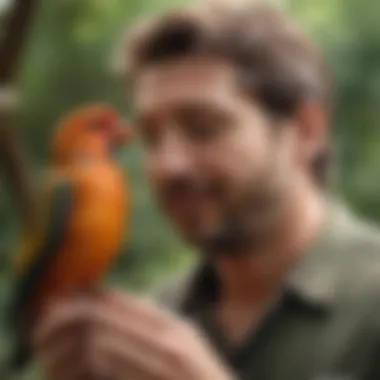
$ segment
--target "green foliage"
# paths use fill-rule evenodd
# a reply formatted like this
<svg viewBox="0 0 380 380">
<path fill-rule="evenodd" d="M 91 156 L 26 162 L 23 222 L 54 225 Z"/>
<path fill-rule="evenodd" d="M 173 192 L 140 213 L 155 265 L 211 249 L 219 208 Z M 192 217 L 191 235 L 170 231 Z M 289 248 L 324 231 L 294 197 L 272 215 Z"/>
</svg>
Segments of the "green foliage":
<svg viewBox="0 0 380 380">
<path fill-rule="evenodd" d="M 380 10 L 380 3 L 355 0 L 313 0 L 306 2 L 299 0 L 289 0 L 288 5 L 289 11 L 298 18 L 322 47 L 332 68 L 336 83 L 337 93 L 336 118 L 334 134 L 339 147 L 338 155 L 340 166 L 340 190 L 359 211 L 372 219 L 379 220 L 380 216 L 379 192 L 380 188 L 379 174 L 380 150 L 378 124 L 380 113 L 380 51 L 378 41 L 380 26 L 376 16 Z"/>
<path fill-rule="evenodd" d="M 19 85 L 22 99 L 19 115 L 20 133 L 32 159 L 32 166 L 36 176 L 40 176 L 49 160 L 49 142 L 52 131 L 59 118 L 73 107 L 79 106 L 89 102 L 104 101 L 113 103 L 128 117 L 130 113 L 130 107 L 124 93 L 123 83 L 119 83 L 111 76 L 111 58 L 124 29 L 138 18 L 148 14 L 148 12 L 162 9 L 175 1 L 160 2 L 135 0 L 130 1 L 118 0 L 46 0 L 41 2 L 35 22 L 29 36 L 29 43 L 24 56 Z M 141 169 L 141 149 L 136 145 L 126 151 L 120 158 L 133 194 L 133 219 L 131 235 L 126 238 L 122 254 L 108 281 L 118 286 L 138 291 L 143 291 L 182 267 L 191 257 L 185 253 L 186 249 L 178 240 L 166 222 L 156 209 L 152 200 Z M 1 249 L 0 282 L 0 301 L 3 306 L 9 301 L 9 282 L 12 278 L 11 266 L 20 228 L 10 196 L 2 185 L 0 191 L 0 245 Z M 4 333 L 0 338 L 0 360 L 10 351 Z M 30 380 L 35 378 L 34 371 L 27 371 L 23 379 Z"/>
<path fill-rule="evenodd" d="M 60 117 L 71 108 L 88 102 L 105 101 L 115 103 L 128 118 L 130 108 L 124 93 L 123 84 L 116 81 L 111 74 L 111 59 L 124 28 L 137 18 L 147 14 L 150 10 L 157 10 L 171 3 L 135 1 L 126 2 L 119 0 L 62 0 L 53 2 L 44 0 L 41 4 L 34 26 L 31 31 L 28 49 L 26 51 L 20 76 L 20 90 L 23 97 L 19 117 L 22 135 L 34 163 L 35 171 L 43 170 L 49 158 L 49 141 L 52 129 Z M 140 166 L 141 158 L 141 151 L 138 146 L 134 146 L 121 157 L 122 164 L 129 178 L 128 183 L 132 187 L 134 213 L 132 237 L 126 238 L 125 253 L 115 267 L 115 275 L 121 282 L 134 287 L 146 286 L 162 263 L 168 260 L 173 263 L 171 252 L 184 250 L 154 207 Z M 9 225 L 8 218 L 13 209 L 8 206 L 6 211 L 0 237 L 2 244 L 9 230 L 14 230 L 14 225 Z"/>
</svg>

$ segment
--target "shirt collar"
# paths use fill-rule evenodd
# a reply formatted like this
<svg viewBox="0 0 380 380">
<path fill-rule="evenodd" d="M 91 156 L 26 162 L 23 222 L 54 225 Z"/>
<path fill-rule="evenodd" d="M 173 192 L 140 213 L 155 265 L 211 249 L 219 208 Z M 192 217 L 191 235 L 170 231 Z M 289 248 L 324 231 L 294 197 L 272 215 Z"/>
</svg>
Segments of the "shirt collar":
<svg viewBox="0 0 380 380">
<path fill-rule="evenodd" d="M 344 204 L 336 201 L 329 204 L 329 210 L 326 221 L 318 237 L 307 252 L 290 272 L 285 281 L 285 287 L 296 294 L 303 301 L 312 305 L 317 306 L 328 307 L 332 305 L 339 295 L 339 283 L 343 269 L 342 264 L 344 259 L 342 257 L 349 247 L 350 241 L 350 237 L 355 228 L 355 220 Z"/>
<path fill-rule="evenodd" d="M 329 202 L 328 213 L 325 224 L 318 237 L 308 251 L 290 272 L 284 283 L 284 290 L 294 295 L 302 302 L 310 306 L 320 308 L 329 308 L 338 297 L 339 289 L 338 290 L 339 279 L 342 272 L 342 255 L 348 248 L 350 232 L 355 226 L 354 219 L 343 203 L 334 200 Z M 202 263 L 191 270 L 182 283 L 182 287 L 177 294 L 181 310 L 186 313 L 194 313 L 206 306 L 217 290 L 217 280 L 212 268 L 208 263 Z"/>
</svg>

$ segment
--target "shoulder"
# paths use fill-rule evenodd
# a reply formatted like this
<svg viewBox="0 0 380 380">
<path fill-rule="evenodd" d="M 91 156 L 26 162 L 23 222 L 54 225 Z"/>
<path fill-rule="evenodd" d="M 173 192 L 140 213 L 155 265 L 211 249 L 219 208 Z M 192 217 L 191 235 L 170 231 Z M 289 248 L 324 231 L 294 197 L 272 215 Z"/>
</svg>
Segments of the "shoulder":
<svg viewBox="0 0 380 380">
<path fill-rule="evenodd" d="M 363 297 L 370 302 L 379 303 L 376 299 L 380 300 L 380 226 L 361 217 L 350 211 L 349 219 L 347 227 L 343 233 L 342 243 L 344 246 L 344 252 L 341 258 L 341 271 L 343 282 L 343 289 L 350 293 L 352 297 L 359 298 Z"/>
<path fill-rule="evenodd" d="M 347 230 L 344 238 L 346 246 L 347 253 L 346 257 L 348 265 L 351 265 L 360 271 L 368 271 L 367 274 L 376 274 L 380 276 L 380 226 L 361 217 L 352 214 L 349 224 L 349 228 Z"/>
<path fill-rule="evenodd" d="M 352 225 L 351 236 L 347 238 L 348 248 L 346 264 L 344 265 L 345 273 L 342 292 L 346 295 L 345 299 L 349 301 L 350 306 L 349 310 L 362 314 L 361 322 L 358 322 L 358 327 L 361 332 L 358 336 L 358 343 L 368 343 L 369 347 L 368 355 L 368 365 L 366 379 L 374 380 L 379 378 L 380 368 L 379 362 L 380 348 L 380 226 L 357 216 Z"/>
</svg>

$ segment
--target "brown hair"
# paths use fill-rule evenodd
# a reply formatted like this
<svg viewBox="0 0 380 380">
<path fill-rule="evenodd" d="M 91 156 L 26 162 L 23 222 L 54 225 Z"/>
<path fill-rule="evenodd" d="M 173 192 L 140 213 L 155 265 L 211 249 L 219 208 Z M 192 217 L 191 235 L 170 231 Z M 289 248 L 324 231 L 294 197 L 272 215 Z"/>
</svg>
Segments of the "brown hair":
<svg viewBox="0 0 380 380">
<path fill-rule="evenodd" d="M 320 53 L 303 32 L 280 10 L 271 5 L 258 3 L 250 7 L 234 7 L 222 5 L 218 7 L 195 7 L 173 11 L 139 26 L 130 36 L 127 42 L 127 55 L 124 49 L 123 62 L 132 78 L 147 65 L 189 56 L 202 55 L 219 57 L 230 62 L 236 67 L 243 89 L 266 109 L 274 117 L 291 117 L 303 101 L 311 98 L 320 102 L 329 111 L 332 101 L 332 89 L 330 77 Z M 314 174 L 319 183 L 324 183 L 329 164 L 327 148 L 315 160 L 313 167 Z"/>
</svg>

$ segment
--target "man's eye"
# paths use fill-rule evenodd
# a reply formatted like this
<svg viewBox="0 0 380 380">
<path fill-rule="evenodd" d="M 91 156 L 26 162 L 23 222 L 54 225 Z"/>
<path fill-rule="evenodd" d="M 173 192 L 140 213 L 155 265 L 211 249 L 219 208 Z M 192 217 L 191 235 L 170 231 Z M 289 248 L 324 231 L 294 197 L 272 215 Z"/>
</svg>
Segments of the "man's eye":
<svg viewBox="0 0 380 380">
<path fill-rule="evenodd" d="M 202 142 L 207 142 L 220 137 L 225 130 L 227 125 L 229 122 L 228 118 L 218 110 L 208 109 L 207 110 L 203 107 L 189 107 L 185 109 L 182 109 L 178 116 L 180 125 L 182 125 L 187 136 L 195 141 Z"/>
<path fill-rule="evenodd" d="M 222 134 L 225 129 L 226 120 L 219 117 L 215 117 L 215 115 L 206 113 L 194 113 L 183 120 L 183 124 L 186 130 L 186 134 L 190 137 L 200 142 L 206 142 L 218 138 Z"/>
<path fill-rule="evenodd" d="M 152 149 L 158 145 L 160 138 L 159 133 L 158 133 L 154 131 L 148 131 L 140 130 L 140 134 L 141 140 L 144 146 L 145 146 L 148 148 Z"/>
<path fill-rule="evenodd" d="M 199 141 L 208 141 L 213 139 L 219 136 L 221 132 L 221 128 L 220 125 L 216 124 L 213 122 L 207 122 L 200 123 L 202 122 L 198 122 L 188 127 L 186 130 L 187 135 L 192 138 Z"/>
</svg>

